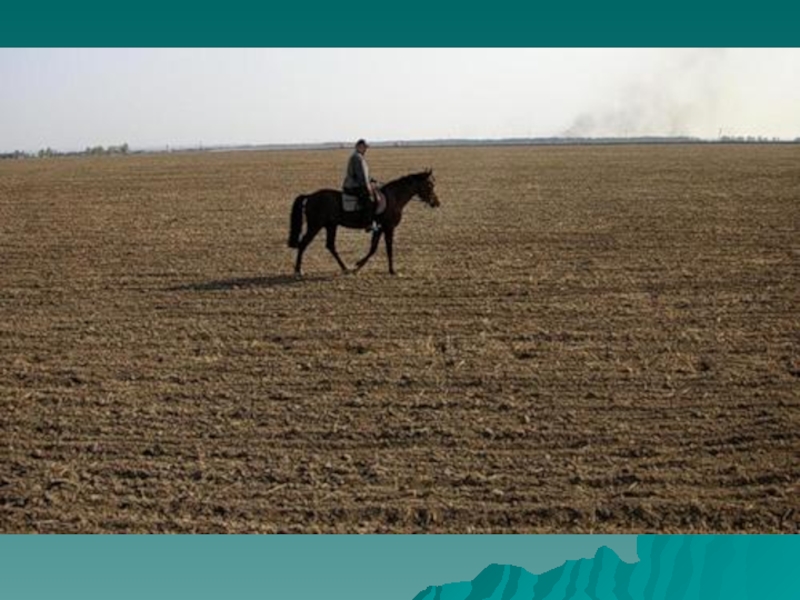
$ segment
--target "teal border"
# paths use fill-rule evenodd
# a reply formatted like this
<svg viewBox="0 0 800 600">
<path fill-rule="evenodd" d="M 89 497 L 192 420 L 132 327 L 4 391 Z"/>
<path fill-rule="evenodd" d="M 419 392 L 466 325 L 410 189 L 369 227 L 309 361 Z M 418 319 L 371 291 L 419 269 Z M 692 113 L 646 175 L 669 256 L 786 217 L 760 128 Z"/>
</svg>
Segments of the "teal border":
<svg viewBox="0 0 800 600">
<path fill-rule="evenodd" d="M 319 536 L 0 536 L 0 573 L 2 597 L 17 600 L 55 599 L 64 600 L 173 600 L 181 598 L 246 600 L 267 598 L 302 600 L 323 597 L 329 600 L 413 600 L 420 598 L 432 600 L 435 587 L 451 589 L 441 599 L 465 600 L 471 586 L 470 598 L 495 598 L 499 593 L 486 576 L 503 564 L 530 569 L 530 564 L 543 565 L 542 556 L 550 555 L 551 564 L 533 573 L 553 591 L 542 596 L 548 600 L 567 600 L 567 579 L 586 587 L 569 573 L 577 560 L 591 563 L 581 571 L 592 571 L 596 596 L 608 600 L 715 600 L 708 595 L 723 600 L 794 600 L 800 596 L 800 583 L 795 568 L 800 552 L 800 536 L 679 536 L 566 536 L 441 536 L 341 535 Z M 613 546 L 616 538 L 636 543 L 637 556 L 624 551 L 621 557 L 607 547 L 610 538 Z M 469 560 L 478 546 L 490 548 L 480 566 Z M 627 578 L 622 596 L 610 592 L 615 582 Z M 487 588 L 490 594 L 480 594 L 478 588 Z M 510 556 L 503 547 L 514 549 Z"/>
<path fill-rule="evenodd" d="M 493 0 L 488 2 L 445 0 L 409 0 L 394 3 L 359 0 L 300 0 L 280 3 L 233 0 L 226 2 L 176 0 L 113 3 L 95 0 L 60 1 L 44 0 L 37 2 L 5 2 L 0 17 L 0 46 L 11 47 L 189 47 L 194 46 L 273 47 L 451 47 L 455 46 L 532 47 L 733 47 L 787 47 L 800 45 L 800 4 L 786 0 L 764 0 L 757 2 L 710 0 L 643 1 L 639 0 L 575 0 L 560 2 L 537 0 Z"/>
<path fill-rule="evenodd" d="M 800 4 L 783 0 L 710 2 L 574 1 L 558 3 L 550 1 L 434 2 L 415 0 L 392 4 L 351 0 L 341 3 L 313 0 L 277 4 L 235 1 L 220 4 L 203 1 L 116 3 L 94 0 L 67 3 L 45 0 L 37 2 L 6 2 L 0 12 L 0 47 L 316 47 L 339 46 L 378 47 L 663 47 L 800 47 Z M 96 598 L 189 598 L 200 600 L 207 598 L 271 598 L 269 564 L 292 543 L 304 543 L 312 547 L 352 543 L 350 536 L 301 537 L 296 540 L 259 536 L 204 537 L 110 536 L 0 536 L 0 588 L 2 596 L 22 600 L 48 598 L 92 600 Z M 796 563 L 800 550 L 800 537 L 757 536 L 761 557 L 774 553 L 783 558 L 783 566 Z M 327 581 L 331 598 L 356 598 L 350 591 L 361 582 L 334 577 Z M 400 566 L 411 551 L 401 545 L 401 535 L 383 541 L 395 549 L 383 558 Z M 297 565 L 297 577 L 316 577 L 314 562 Z M 797 595 L 797 585 L 791 582 L 784 591 Z M 436 537 L 423 538 L 423 545 L 434 545 Z M 526 536 L 546 544 L 548 538 Z M 556 536 L 568 542 L 573 536 Z"/>
</svg>

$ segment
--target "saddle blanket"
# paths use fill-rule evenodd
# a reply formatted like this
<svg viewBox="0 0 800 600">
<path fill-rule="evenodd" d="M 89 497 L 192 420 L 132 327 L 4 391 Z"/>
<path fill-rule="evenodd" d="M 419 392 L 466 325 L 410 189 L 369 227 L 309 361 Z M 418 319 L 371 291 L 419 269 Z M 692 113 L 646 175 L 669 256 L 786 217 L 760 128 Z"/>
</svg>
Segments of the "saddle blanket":
<svg viewBox="0 0 800 600">
<path fill-rule="evenodd" d="M 355 212 L 359 210 L 359 201 L 357 197 L 344 193 L 342 194 L 343 210 L 346 212 Z M 380 191 L 376 191 L 377 200 L 376 215 L 382 214 L 386 208 L 386 198 Z"/>
</svg>

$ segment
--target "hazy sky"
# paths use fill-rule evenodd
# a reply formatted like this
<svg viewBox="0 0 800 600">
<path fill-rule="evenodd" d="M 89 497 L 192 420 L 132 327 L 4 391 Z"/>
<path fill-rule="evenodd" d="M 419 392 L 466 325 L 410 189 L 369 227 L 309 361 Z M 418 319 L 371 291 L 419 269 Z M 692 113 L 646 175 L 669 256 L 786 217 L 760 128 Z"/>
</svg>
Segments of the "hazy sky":
<svg viewBox="0 0 800 600">
<path fill-rule="evenodd" d="M 793 139 L 800 136 L 800 49 L 14 49 L 0 49 L 0 151 L 53 149 L 66 150 L 127 142 L 132 148 L 217 144 L 352 141 L 360 136 L 375 140 L 481 137 L 644 135 L 687 135 L 712 138 L 722 135 L 755 135 Z"/>
</svg>

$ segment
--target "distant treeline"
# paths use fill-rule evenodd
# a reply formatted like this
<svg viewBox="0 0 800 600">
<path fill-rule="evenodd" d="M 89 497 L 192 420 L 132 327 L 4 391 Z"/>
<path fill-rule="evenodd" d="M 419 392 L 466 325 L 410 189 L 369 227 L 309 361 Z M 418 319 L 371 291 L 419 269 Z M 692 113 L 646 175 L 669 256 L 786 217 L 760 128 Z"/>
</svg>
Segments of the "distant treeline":
<svg viewBox="0 0 800 600">
<path fill-rule="evenodd" d="M 672 136 L 666 137 L 643 136 L 639 137 L 565 137 L 485 139 L 439 139 L 421 140 L 379 141 L 369 142 L 373 148 L 454 147 L 530 146 L 565 145 L 613 145 L 636 144 L 699 144 L 744 143 L 795 144 L 800 143 L 800 137 L 790 140 L 785 140 L 760 136 L 743 136 L 733 137 L 727 136 L 712 140 L 686 136 Z M 349 149 L 353 144 L 338 142 L 322 143 L 268 144 L 232 145 L 208 146 L 200 148 L 180 148 L 180 152 L 199 151 L 223 152 L 228 151 L 264 151 Z"/>
<path fill-rule="evenodd" d="M 35 153 L 21 151 L 17 150 L 13 152 L 0 154 L 0 159 L 48 158 L 60 156 L 82 156 L 86 155 L 95 156 L 120 155 L 126 155 L 130 152 L 128 143 L 124 143 L 120 145 L 104 147 L 100 146 L 88 147 L 83 151 L 62 152 L 54 150 L 50 147 L 42 149 Z"/>
<path fill-rule="evenodd" d="M 452 146 L 501 146 L 524 145 L 604 145 L 627 144 L 706 144 L 729 143 L 800 143 L 800 137 L 790 140 L 760 136 L 724 136 L 714 140 L 687 136 L 640 136 L 638 137 L 563 137 L 529 138 L 483 139 L 453 139 L 394 142 L 377 142 L 370 144 L 375 147 Z"/>
<path fill-rule="evenodd" d="M 778 137 L 769 138 L 762 136 L 722 136 L 718 141 L 725 143 L 777 143 L 783 141 Z M 795 138 L 793 143 L 800 143 L 800 138 Z"/>
<path fill-rule="evenodd" d="M 392 141 L 377 141 L 370 144 L 375 147 L 437 147 L 482 146 L 543 145 L 607 145 L 630 144 L 716 144 L 720 143 L 763 144 L 800 144 L 800 137 L 790 140 L 760 136 L 724 136 L 713 140 L 691 137 L 674 136 L 670 137 L 643 137 L 586 137 L 513 138 L 499 139 L 447 139 Z M 227 145 L 171 148 L 167 147 L 166 152 L 214 152 L 256 150 L 305 150 L 344 149 L 352 147 L 350 143 L 331 142 L 325 143 Z M 9 153 L 0 153 L 0 159 L 46 158 L 60 156 L 102 156 L 165 152 L 165 150 L 130 150 L 128 144 L 124 143 L 118 146 L 104 146 L 87 147 L 84 151 L 70 152 L 59 152 L 48 147 L 35 153 L 16 151 Z"/>
</svg>

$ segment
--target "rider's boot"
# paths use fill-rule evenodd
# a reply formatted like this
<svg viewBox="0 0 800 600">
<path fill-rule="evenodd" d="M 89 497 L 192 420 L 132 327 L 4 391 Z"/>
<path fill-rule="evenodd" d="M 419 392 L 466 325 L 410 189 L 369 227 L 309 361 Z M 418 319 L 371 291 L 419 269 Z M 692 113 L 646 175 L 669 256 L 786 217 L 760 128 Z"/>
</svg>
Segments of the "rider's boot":
<svg viewBox="0 0 800 600">
<path fill-rule="evenodd" d="M 368 225 L 365 229 L 366 233 L 367 232 L 373 233 L 379 229 L 375 221 L 375 216 L 376 206 L 374 201 L 369 201 L 366 209 L 368 220 L 367 218 Z"/>
</svg>

